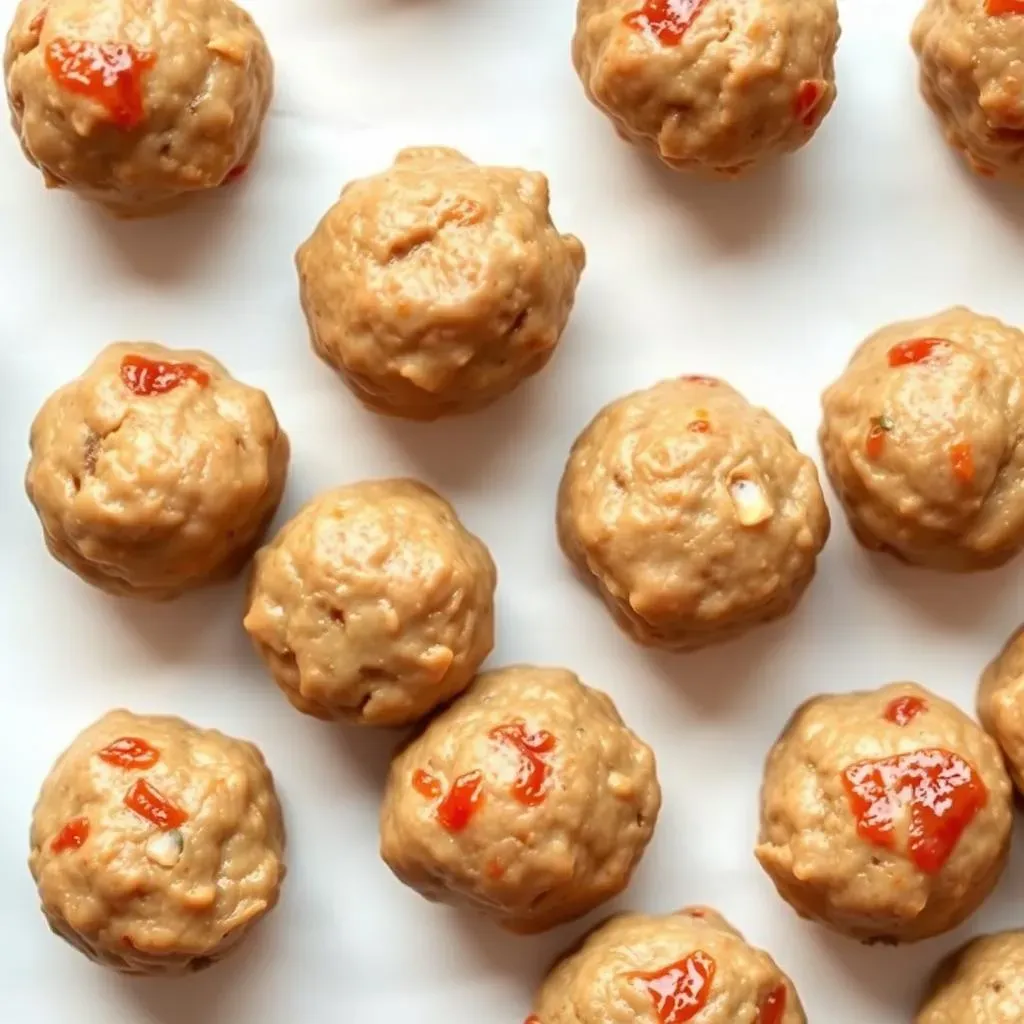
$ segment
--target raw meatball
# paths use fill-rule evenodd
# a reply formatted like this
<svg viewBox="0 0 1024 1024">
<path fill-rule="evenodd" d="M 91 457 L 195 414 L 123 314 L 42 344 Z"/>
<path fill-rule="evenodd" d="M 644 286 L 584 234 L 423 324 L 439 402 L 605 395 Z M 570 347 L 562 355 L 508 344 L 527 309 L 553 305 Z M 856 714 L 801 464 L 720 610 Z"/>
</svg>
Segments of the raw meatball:
<svg viewBox="0 0 1024 1024">
<path fill-rule="evenodd" d="M 978 714 L 984 728 L 996 741 L 1002 750 L 1012 776 L 1019 790 L 1024 794 L 1024 627 L 1014 634 L 1001 652 L 987 667 L 982 677 L 978 694 Z"/>
<path fill-rule="evenodd" d="M 624 890 L 652 835 L 662 800 L 652 751 L 625 727 L 611 700 L 566 670 L 518 666 L 483 674 L 393 760 L 381 816 L 381 855 L 397 877 L 431 900 L 474 907 L 513 932 L 536 933 L 584 914 Z"/>
<path fill-rule="evenodd" d="M 679 1022 L 693 1020 L 695 1024 L 805 1024 L 806 1018 L 794 985 L 768 954 L 749 945 L 714 909 L 691 907 L 668 916 L 619 915 L 593 931 L 576 951 L 569 954 L 557 965 L 542 986 L 527 1024 L 614 1024 L 646 1021 Z"/>
<path fill-rule="evenodd" d="M 110 712 L 79 735 L 58 760 L 44 782 L 32 819 L 30 865 L 50 927 L 91 959 L 119 970 L 141 974 L 176 973 L 204 968 L 229 952 L 276 903 L 284 876 L 282 816 L 270 771 L 257 747 L 214 730 L 202 730 L 176 717 L 140 716 L 122 710 Z"/>
<path fill-rule="evenodd" d="M 464 689 L 493 647 L 495 566 L 485 545 L 463 527 L 450 504 L 429 488 L 412 480 L 379 480 L 337 488 L 308 503 L 256 557 L 244 625 L 285 695 L 299 710 L 323 719 L 343 719 L 363 724 L 393 726 L 411 723 Z"/>
<path fill-rule="evenodd" d="M 753 407 L 731 387 L 713 378 L 688 377 L 660 383 L 605 406 L 576 441 L 565 469 L 558 498 L 558 533 L 563 550 L 581 573 L 590 578 L 622 626 L 640 643 L 686 650 L 725 640 L 755 625 L 783 616 L 795 606 L 814 574 L 817 555 L 828 537 L 830 521 L 813 462 L 798 452 L 788 431 L 765 410 Z"/>
<path fill-rule="evenodd" d="M 151 343 L 117 343 L 106 348 L 81 377 L 58 390 L 46 402 L 33 422 L 26 490 L 41 519 L 48 548 L 55 557 L 88 582 L 114 594 L 160 600 L 236 573 L 256 549 L 279 503 L 285 483 L 290 446 L 264 393 L 234 380 L 217 360 L 198 350 L 175 350 Z"/>
<path fill-rule="evenodd" d="M 854 533 L 865 546 L 892 554 L 911 564 L 949 571 L 971 571 L 999 566 L 1019 551 L 1024 541 L 1024 333 L 959 306 L 926 318 L 893 324 L 876 332 L 859 347 L 842 376 L 824 393 L 820 439 L 827 472 L 843 504 Z"/>
<path fill-rule="evenodd" d="M 589 98 L 610 117 L 618 133 L 628 140 L 653 150 L 673 168 L 736 176 L 778 154 L 794 151 L 809 141 L 836 98 L 833 61 L 840 33 L 836 0 L 579 0 L 572 59 Z"/>
<path fill-rule="evenodd" d="M 959 709 L 913 683 L 894 683 L 874 691 L 814 697 L 797 710 L 768 756 L 761 795 L 761 829 L 756 855 L 783 897 L 803 917 L 814 919 L 841 933 L 868 942 L 912 942 L 958 927 L 984 901 L 1001 875 L 1010 845 L 1012 798 L 1011 785 L 995 743 Z"/>
<path fill-rule="evenodd" d="M 338 372 L 360 400 L 375 412 L 421 420 L 477 410 L 504 395 L 547 364 L 566 325 L 585 260 L 583 247 L 576 237 L 558 234 L 549 215 L 548 181 L 542 174 L 509 168 L 481 167 L 450 148 L 404 149 L 388 171 L 350 183 L 297 254 L 302 299 L 315 351 Z"/>
</svg>

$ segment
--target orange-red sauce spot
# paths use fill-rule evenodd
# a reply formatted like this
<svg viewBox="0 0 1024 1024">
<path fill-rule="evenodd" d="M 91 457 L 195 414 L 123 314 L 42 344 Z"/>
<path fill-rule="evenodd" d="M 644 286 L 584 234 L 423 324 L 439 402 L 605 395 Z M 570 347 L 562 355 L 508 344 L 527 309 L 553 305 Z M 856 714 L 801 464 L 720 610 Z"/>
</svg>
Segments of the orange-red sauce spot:
<svg viewBox="0 0 1024 1024">
<path fill-rule="evenodd" d="M 437 816 L 443 827 L 452 832 L 457 832 L 465 829 L 483 802 L 483 773 L 477 769 L 456 778 L 448 793 L 437 807 Z"/>
<path fill-rule="evenodd" d="M 144 780 L 140 778 L 125 795 L 124 803 L 128 808 L 141 817 L 162 829 L 178 828 L 188 820 L 188 815 L 165 798 Z"/>
<path fill-rule="evenodd" d="M 236 181 L 243 177 L 249 169 L 249 165 L 245 164 L 239 164 L 229 170 L 224 179 L 224 184 L 228 184 Z"/>
<path fill-rule="evenodd" d="M 706 1004 L 709 997 L 716 964 L 712 957 L 699 950 L 684 959 L 655 972 L 633 972 L 628 975 L 629 979 L 639 981 L 651 999 L 661 1024 L 683 1024 L 696 1016 Z"/>
<path fill-rule="evenodd" d="M 84 817 L 79 817 L 66 823 L 52 841 L 50 846 L 52 853 L 59 854 L 71 850 L 75 850 L 81 848 L 89 837 L 90 827 L 88 819 Z"/>
<path fill-rule="evenodd" d="M 160 752 L 144 740 L 133 737 L 122 737 L 98 752 L 97 756 L 106 763 L 116 767 L 136 769 L 143 769 L 151 767 L 159 761 Z"/>
<path fill-rule="evenodd" d="M 521 721 L 494 728 L 490 734 L 491 738 L 510 744 L 518 753 L 520 762 L 516 778 L 511 790 L 514 797 L 520 802 L 528 806 L 536 806 L 543 802 L 550 784 L 552 768 L 543 755 L 553 752 L 556 745 L 555 736 L 543 730 L 529 734 Z"/>
<path fill-rule="evenodd" d="M 975 465 L 973 455 L 973 449 L 970 443 L 964 442 L 955 444 L 950 448 L 950 459 L 954 475 L 960 483 L 969 484 L 975 479 Z"/>
<path fill-rule="evenodd" d="M 787 999 L 787 987 L 783 984 L 779 984 L 765 999 L 759 1006 L 756 1024 L 782 1024 L 783 1016 L 785 1012 Z"/>
<path fill-rule="evenodd" d="M 414 789 L 423 796 L 429 799 L 436 799 L 440 797 L 442 793 L 442 786 L 439 780 L 425 771 L 421 770 L 416 770 L 412 777 L 412 784 Z"/>
<path fill-rule="evenodd" d="M 905 726 L 919 714 L 927 710 L 927 703 L 923 699 L 913 696 L 905 696 L 893 699 L 887 706 L 883 714 L 885 719 L 901 727 Z"/>
<path fill-rule="evenodd" d="M 28 27 L 29 31 L 38 35 L 44 26 L 48 11 L 46 7 L 42 7 L 30 21 Z"/>
<path fill-rule="evenodd" d="M 506 869 L 498 860 L 492 860 L 487 864 L 486 872 L 489 878 L 496 881 L 504 877 L 506 873 Z"/>
<path fill-rule="evenodd" d="M 164 394 L 173 390 L 188 381 L 194 381 L 201 387 L 208 385 L 210 380 L 209 374 L 195 365 L 187 362 L 171 362 L 155 361 L 139 355 L 127 355 L 122 360 L 120 367 L 120 376 L 125 387 L 134 394 L 145 397 Z"/>
<path fill-rule="evenodd" d="M 813 127 L 817 117 L 816 109 L 824 96 L 825 83 L 815 80 L 805 80 L 799 85 L 794 104 L 794 115 L 807 127 Z"/>
<path fill-rule="evenodd" d="M 705 419 L 697 419 L 690 422 L 687 427 L 688 431 L 695 433 L 706 433 L 710 432 L 710 422 Z"/>
<path fill-rule="evenodd" d="M 936 349 L 946 347 L 949 343 L 943 339 L 927 338 L 909 340 L 895 345 L 889 349 L 888 356 L 889 365 L 894 368 L 919 363 L 929 359 L 934 353 Z"/>
<path fill-rule="evenodd" d="M 987 13 L 994 16 L 1004 16 L 1009 15 L 1024 14 L 1024 0 L 987 0 L 986 5 Z"/>
<path fill-rule="evenodd" d="M 652 34 L 658 41 L 667 46 L 678 44 L 708 0 L 647 0 L 640 10 L 627 14 L 623 20 L 626 25 L 639 31 Z"/>
<path fill-rule="evenodd" d="M 877 421 L 873 422 L 868 432 L 865 444 L 865 450 L 869 460 L 876 461 L 882 456 L 885 447 L 886 429 Z"/>
<path fill-rule="evenodd" d="M 715 386 L 720 382 L 716 378 L 700 375 L 682 375 L 679 380 L 686 382 L 711 386 Z"/>
<path fill-rule="evenodd" d="M 530 1015 L 523 1024 L 542 1024 L 540 1018 L 535 1015 Z"/>
</svg>

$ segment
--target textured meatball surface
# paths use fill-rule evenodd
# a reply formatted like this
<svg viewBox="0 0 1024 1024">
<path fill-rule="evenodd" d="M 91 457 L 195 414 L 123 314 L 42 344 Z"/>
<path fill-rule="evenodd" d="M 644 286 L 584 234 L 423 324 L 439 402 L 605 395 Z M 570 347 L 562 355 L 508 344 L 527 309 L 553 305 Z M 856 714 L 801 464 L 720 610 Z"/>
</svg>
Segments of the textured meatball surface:
<svg viewBox="0 0 1024 1024">
<path fill-rule="evenodd" d="M 1017 788 L 1024 794 L 1024 628 L 1014 634 L 997 657 L 986 667 L 980 683 L 978 695 L 978 714 L 983 727 L 997 742 L 1003 753 Z"/>
</svg>

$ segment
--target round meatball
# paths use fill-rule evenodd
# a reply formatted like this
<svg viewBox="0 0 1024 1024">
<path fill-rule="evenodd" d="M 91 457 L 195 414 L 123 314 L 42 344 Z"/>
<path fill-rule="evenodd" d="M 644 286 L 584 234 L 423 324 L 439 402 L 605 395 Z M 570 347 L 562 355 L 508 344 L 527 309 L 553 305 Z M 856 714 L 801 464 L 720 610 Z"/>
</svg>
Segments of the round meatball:
<svg viewBox="0 0 1024 1024">
<path fill-rule="evenodd" d="M 143 974 L 178 973 L 204 968 L 227 954 L 276 903 L 285 873 L 283 820 L 270 771 L 257 747 L 214 730 L 204 730 L 172 716 L 139 716 L 120 709 L 107 714 L 80 734 L 58 760 L 45 780 L 32 818 L 30 866 L 48 922 L 54 931 L 92 959 L 121 971 Z"/>
<path fill-rule="evenodd" d="M 1024 333 L 959 306 L 924 319 L 895 323 L 876 332 L 857 349 L 842 376 L 824 393 L 820 439 L 827 472 L 842 502 L 854 533 L 867 548 L 888 552 L 913 565 L 960 572 L 997 567 L 1019 551 L 1024 540 Z"/>
<path fill-rule="evenodd" d="M 426 486 L 411 480 L 378 480 L 337 488 L 308 503 L 256 557 L 244 625 L 280 687 L 296 709 L 317 717 L 386 727 L 409 724 L 465 689 L 493 647 L 496 568 L 485 545 L 463 527 L 450 504 Z"/>
<path fill-rule="evenodd" d="M 574 64 L 590 100 L 607 114 L 622 137 L 651 150 L 673 168 L 735 177 L 771 157 L 796 150 L 809 141 L 836 98 L 834 57 L 840 33 L 836 0 L 583 0 L 579 0 L 573 51 Z"/>
<path fill-rule="evenodd" d="M 421 421 L 477 410 L 500 398 L 548 363 L 566 325 L 585 260 L 583 245 L 573 235 L 558 235 L 549 215 L 548 180 L 541 174 L 511 168 L 481 167 L 454 150 L 438 147 L 404 149 L 388 171 L 349 184 L 296 255 L 302 299 L 315 351 L 339 373 L 358 398 L 375 412 Z"/>
<path fill-rule="evenodd" d="M 381 817 L 381 855 L 398 878 L 431 900 L 473 907 L 515 933 L 537 933 L 584 914 L 624 890 L 652 835 L 661 802 L 653 752 L 625 727 L 611 700 L 566 670 L 518 666 L 481 674 L 459 699 L 435 718 L 392 762 Z"/>
<path fill-rule="evenodd" d="M 1012 788 L 995 743 L 960 710 L 914 683 L 894 683 L 873 691 L 814 697 L 798 709 L 767 757 L 761 797 L 761 824 L 756 856 L 782 896 L 801 915 L 861 941 L 899 943 L 924 939 L 957 927 L 984 901 L 999 879 L 1008 855 L 1011 831 Z"/>
<path fill-rule="evenodd" d="M 161 600 L 237 573 L 258 546 L 283 494 L 290 447 L 265 394 L 234 380 L 219 362 L 199 350 L 173 350 L 153 343 L 117 343 L 106 348 L 81 377 L 62 387 L 47 400 L 33 422 L 26 490 L 40 518 L 48 548 L 55 557 L 89 583 L 114 594 Z"/>
<path fill-rule="evenodd" d="M 978 714 L 983 727 L 994 738 L 1001 749 L 1018 790 L 1024 795 L 1024 627 L 1014 634 L 1000 653 L 987 667 L 982 677 L 978 694 Z"/>
<path fill-rule="evenodd" d="M 747 944 L 739 932 L 715 911 L 704 907 L 690 907 L 668 916 L 626 914 L 615 917 L 592 932 L 578 949 L 560 961 L 543 984 L 535 1001 L 535 1012 L 526 1024 L 615 1024 L 627 1021 L 693 1021 L 699 1024 L 805 1024 L 807 1018 L 792 982 L 768 954 Z"/>
<path fill-rule="evenodd" d="M 816 557 L 828 538 L 830 521 L 813 462 L 796 450 L 790 433 L 767 411 L 754 407 L 729 386 L 713 378 L 689 377 L 666 381 L 613 402 L 600 411 L 575 442 L 561 482 L 557 515 L 560 545 L 580 573 L 592 580 L 621 625 L 640 643 L 681 650 L 695 649 L 730 638 L 757 624 L 781 617 L 794 607 L 815 573 Z"/>
</svg>

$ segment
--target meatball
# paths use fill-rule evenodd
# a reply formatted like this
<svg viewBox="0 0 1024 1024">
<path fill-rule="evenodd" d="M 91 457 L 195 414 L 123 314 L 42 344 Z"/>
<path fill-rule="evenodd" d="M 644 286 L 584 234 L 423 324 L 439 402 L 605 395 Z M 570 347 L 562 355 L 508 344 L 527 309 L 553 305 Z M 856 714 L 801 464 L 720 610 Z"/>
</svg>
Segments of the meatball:
<svg viewBox="0 0 1024 1024">
<path fill-rule="evenodd" d="M 914 683 L 894 683 L 873 691 L 815 697 L 797 710 L 768 755 L 761 794 L 761 824 L 756 856 L 782 896 L 800 914 L 864 942 L 911 942 L 934 936 L 958 926 L 984 901 L 1001 875 L 1010 845 L 1012 798 L 1011 785 L 995 743 L 960 710 Z"/>
<path fill-rule="evenodd" d="M 778 154 L 794 151 L 809 142 L 836 98 L 834 57 L 840 33 L 836 0 L 579 0 L 573 51 L 574 64 L 590 100 L 608 115 L 621 137 L 652 150 L 672 168 L 734 177 Z"/>
<path fill-rule="evenodd" d="M 255 745 L 166 716 L 141 716 L 122 710 L 108 713 L 80 734 L 58 760 L 45 780 L 33 814 L 29 868 L 37 884 L 44 914 L 53 930 L 93 960 L 121 971 L 143 974 L 177 973 L 204 968 L 229 952 L 276 903 L 285 873 L 283 819 L 270 772 Z"/>
<path fill-rule="evenodd" d="M 568 558 L 586 578 L 591 578 L 621 625 L 640 643 L 682 650 L 694 649 L 730 638 L 755 625 L 786 615 L 795 605 L 814 575 L 817 555 L 826 541 L 831 523 L 813 462 L 796 450 L 791 435 L 772 415 L 751 405 L 727 384 L 713 378 L 683 377 L 629 395 L 603 408 L 575 442 L 561 482 L 557 516 L 559 539 Z"/>
<path fill-rule="evenodd" d="M 824 395 L 820 438 L 826 469 L 858 540 L 869 548 L 888 552 L 911 564 L 959 573 L 999 566 L 1019 551 L 1024 541 L 1024 333 L 959 306 L 922 319 L 893 324 L 874 333 L 855 352 L 848 367 Z"/>
<path fill-rule="evenodd" d="M 546 366 L 566 326 L 585 259 L 583 246 L 573 235 L 558 235 L 549 215 L 548 181 L 542 174 L 509 168 L 481 167 L 454 150 L 438 147 L 404 149 L 388 171 L 349 184 L 296 255 L 302 299 L 315 351 L 339 373 L 358 398 L 374 412 L 418 420 L 471 412 L 491 403 Z"/>
<path fill-rule="evenodd" d="M 652 751 L 626 728 L 611 700 L 563 669 L 516 666 L 482 674 L 461 697 L 439 715 L 393 760 L 381 815 L 381 855 L 398 878 L 431 900 L 473 907 L 515 933 L 536 933 L 580 916 L 624 890 L 651 837 L 662 801 Z"/>
<path fill-rule="evenodd" d="M 412 480 L 379 480 L 337 488 L 308 503 L 256 557 L 244 625 L 281 689 L 296 708 L 315 717 L 397 727 L 412 722 L 465 689 L 493 646 L 496 569 L 486 546 L 463 527 L 450 504 L 429 488 Z"/>
<path fill-rule="evenodd" d="M 202 351 L 169 349 L 153 343 L 117 343 L 106 348 L 80 378 L 61 388 L 47 400 L 33 422 L 26 490 L 40 518 L 48 548 L 56 558 L 88 582 L 113 594 L 163 600 L 237 572 L 257 547 L 279 503 L 285 483 L 290 446 L 264 393 L 234 380 L 220 363 Z"/>
<path fill-rule="evenodd" d="M 618 915 L 592 932 L 580 947 L 559 962 L 541 987 L 535 1002 L 535 1012 L 526 1024 L 608 1024 L 630 1021 L 682 1022 L 693 1018 L 695 1024 L 805 1024 L 806 1018 L 794 985 L 768 954 L 747 944 L 741 935 L 715 911 L 704 907 L 690 907 L 668 916 Z"/>
<path fill-rule="evenodd" d="M 978 714 L 983 727 L 996 741 L 1003 753 L 1013 779 L 1019 791 L 1024 795 L 1024 627 L 1014 634 L 1000 653 L 987 667 L 981 679 L 978 695 Z"/>
</svg>

